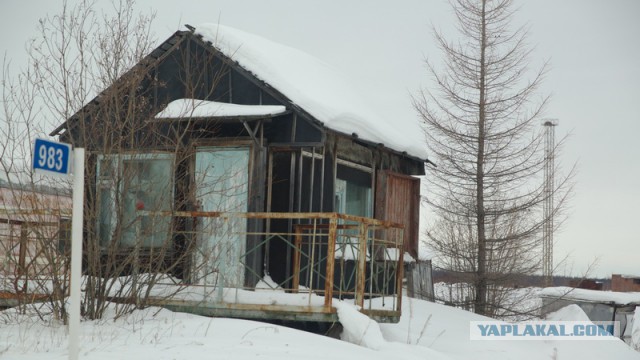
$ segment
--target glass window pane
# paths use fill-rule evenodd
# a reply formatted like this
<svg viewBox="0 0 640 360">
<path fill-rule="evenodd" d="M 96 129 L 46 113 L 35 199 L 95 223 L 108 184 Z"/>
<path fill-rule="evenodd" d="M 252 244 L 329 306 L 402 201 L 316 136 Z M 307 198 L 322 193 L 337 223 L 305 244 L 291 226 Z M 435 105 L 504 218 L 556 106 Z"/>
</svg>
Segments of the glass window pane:
<svg viewBox="0 0 640 360">
<path fill-rule="evenodd" d="M 351 215 L 366 217 L 372 217 L 372 194 L 371 187 L 372 177 L 371 173 L 358 168 L 338 163 L 336 175 L 336 211 Z"/>
<path fill-rule="evenodd" d="M 111 242 L 114 230 L 118 223 L 120 230 L 119 245 L 124 246 L 133 246 L 137 243 L 146 247 L 155 247 L 162 246 L 170 237 L 170 217 L 161 215 L 156 212 L 168 211 L 172 208 L 173 190 L 173 156 L 166 154 L 141 154 L 133 156 L 121 155 L 100 159 L 98 172 L 99 186 L 98 190 L 99 202 L 98 233 L 101 245 L 106 246 Z M 115 203 L 121 203 L 121 211 L 116 211 Z M 117 195 L 116 184 L 120 184 Z M 120 159 L 122 165 L 117 168 Z M 116 195 L 122 201 L 117 201 Z M 117 218 L 120 213 L 122 218 Z"/>
<path fill-rule="evenodd" d="M 206 211 L 237 212 L 244 212 L 248 211 L 249 159 L 249 149 L 245 147 L 234 148 L 216 147 L 201 147 L 196 153 L 195 181 L 196 189 L 196 199 L 201 210 Z M 198 250 L 194 259 L 194 282 L 202 284 L 215 284 L 220 280 L 225 286 L 240 287 L 244 285 L 244 268 L 240 260 L 245 251 L 246 233 L 246 219 L 233 217 L 224 219 L 214 218 L 201 218 L 199 233 Z"/>
<path fill-rule="evenodd" d="M 101 186 L 98 190 L 98 198 L 99 202 L 98 209 L 99 212 L 98 217 L 98 235 L 101 246 L 106 246 L 110 241 L 112 234 L 112 222 L 113 210 L 112 206 L 114 202 L 112 188 Z"/>
<path fill-rule="evenodd" d="M 371 187 L 364 187 L 353 183 L 347 182 L 346 193 L 346 213 L 352 215 L 367 217 L 371 216 Z"/>
<path fill-rule="evenodd" d="M 342 171 L 342 175 L 346 178 L 337 178 L 335 182 L 335 211 L 340 213 L 357 216 L 368 217 L 372 217 L 372 193 L 370 185 L 370 177 L 367 183 L 368 174 L 354 169 L 349 169 L 349 171 Z M 337 239 L 338 244 L 335 254 L 336 258 L 353 260 L 357 257 L 358 249 L 357 245 L 358 241 L 358 230 L 354 229 L 341 229 Z M 358 225 L 354 222 L 341 220 L 338 224 L 345 225 Z"/>
</svg>

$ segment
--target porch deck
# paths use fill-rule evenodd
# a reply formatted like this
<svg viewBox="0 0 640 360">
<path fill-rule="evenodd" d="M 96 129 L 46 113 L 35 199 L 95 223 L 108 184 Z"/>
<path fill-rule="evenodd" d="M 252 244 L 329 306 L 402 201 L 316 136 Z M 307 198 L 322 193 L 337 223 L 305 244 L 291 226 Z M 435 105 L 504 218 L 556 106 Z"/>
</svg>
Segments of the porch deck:
<svg viewBox="0 0 640 360">
<path fill-rule="evenodd" d="M 397 322 L 400 318 L 403 271 L 403 226 L 396 223 L 336 213 L 235 213 L 210 212 L 140 212 L 139 216 L 183 218 L 191 219 L 194 226 L 183 235 L 196 239 L 197 246 L 193 249 L 191 275 L 187 282 L 176 284 L 156 284 L 144 303 L 199 315 L 258 319 L 327 322 L 337 322 L 336 308 L 332 306 L 334 301 L 346 301 L 355 305 L 364 313 L 381 322 Z M 280 249 L 277 261 L 273 261 L 273 249 Z M 238 241 L 247 245 L 238 249 Z M 276 241 L 279 247 L 272 247 Z"/>
<path fill-rule="evenodd" d="M 227 288 L 223 290 L 222 300 L 218 300 L 217 290 L 213 289 L 207 293 L 197 294 L 203 288 L 196 286 L 189 286 L 171 297 L 153 296 L 146 299 L 145 305 L 164 307 L 173 311 L 183 312 L 212 317 L 225 317 L 249 319 L 321 322 L 338 322 L 336 310 L 333 306 L 325 306 L 323 297 L 316 295 L 291 294 L 280 291 L 258 290 L 253 291 Z M 362 312 L 377 321 L 386 323 L 399 321 L 400 315 L 400 309 L 395 308 L 395 302 L 399 300 L 391 296 L 368 299 L 365 303 L 364 307 L 360 307 Z M 341 300 L 354 304 L 353 298 Z M 339 300 L 335 297 L 331 303 Z M 118 301 L 127 301 L 122 298 Z"/>
</svg>

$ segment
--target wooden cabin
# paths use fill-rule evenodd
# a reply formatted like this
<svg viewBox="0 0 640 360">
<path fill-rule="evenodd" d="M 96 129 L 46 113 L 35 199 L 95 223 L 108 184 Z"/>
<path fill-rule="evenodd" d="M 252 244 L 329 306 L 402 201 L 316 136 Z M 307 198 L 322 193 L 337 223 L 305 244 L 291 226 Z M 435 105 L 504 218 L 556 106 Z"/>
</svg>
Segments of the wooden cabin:
<svg viewBox="0 0 640 360">
<path fill-rule="evenodd" d="M 197 299 L 164 300 L 164 305 L 211 315 L 303 319 L 335 321 L 332 298 L 351 299 L 372 316 L 393 321 L 399 318 L 404 253 L 418 259 L 419 178 L 427 161 L 421 127 L 409 119 L 381 119 L 333 69 L 308 54 L 244 32 L 210 23 L 183 31 L 178 31 L 51 134 L 88 151 L 85 242 L 98 243 L 106 256 L 136 256 L 136 266 L 163 263 L 153 269 L 167 272 L 206 295 Z M 270 290 L 281 292 L 282 296 L 264 295 Z M 130 266 L 122 271 L 143 271 Z M 299 296 L 287 303 L 287 295 Z M 376 308 L 373 299 L 382 299 Z"/>
</svg>

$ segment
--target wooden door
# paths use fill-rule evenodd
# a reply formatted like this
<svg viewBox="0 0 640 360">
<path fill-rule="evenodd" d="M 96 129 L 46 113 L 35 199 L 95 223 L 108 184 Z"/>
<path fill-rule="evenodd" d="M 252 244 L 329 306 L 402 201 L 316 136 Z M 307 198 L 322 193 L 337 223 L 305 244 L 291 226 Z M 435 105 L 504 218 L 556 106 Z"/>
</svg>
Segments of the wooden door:
<svg viewBox="0 0 640 360">
<path fill-rule="evenodd" d="M 404 251 L 410 254 L 414 259 L 418 259 L 419 237 L 419 219 L 420 197 L 420 180 L 417 178 L 384 170 L 380 170 L 377 174 L 375 209 L 375 216 L 377 219 L 390 221 L 399 223 L 405 225 L 404 234 Z"/>
<path fill-rule="evenodd" d="M 196 199 L 201 211 L 236 212 L 247 212 L 248 194 L 249 147 L 202 147 L 197 149 L 195 160 Z M 244 283 L 244 268 L 241 262 L 241 256 L 245 253 L 247 221 L 243 218 L 204 218 L 198 231 L 199 239 L 194 263 L 196 267 L 194 282 L 204 284 L 222 285 L 226 287 L 242 287 Z"/>
</svg>

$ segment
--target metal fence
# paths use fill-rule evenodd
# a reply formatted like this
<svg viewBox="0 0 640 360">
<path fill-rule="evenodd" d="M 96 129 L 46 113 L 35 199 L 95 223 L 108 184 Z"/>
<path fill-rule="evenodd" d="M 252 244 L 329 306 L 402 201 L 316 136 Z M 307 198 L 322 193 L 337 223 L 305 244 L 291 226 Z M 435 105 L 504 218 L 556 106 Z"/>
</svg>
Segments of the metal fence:
<svg viewBox="0 0 640 360">
<path fill-rule="evenodd" d="M 303 319 L 306 315 L 315 314 L 307 319 L 324 319 L 335 318 L 334 299 L 351 302 L 367 314 L 382 321 L 398 321 L 401 309 L 403 266 L 403 226 L 396 223 L 336 213 L 239 213 L 205 212 L 139 212 L 144 216 L 155 218 L 171 216 L 174 220 L 182 218 L 181 224 L 192 224 L 175 235 L 191 239 L 195 245 L 192 250 L 189 283 L 185 290 L 175 296 L 158 300 L 162 305 L 192 312 L 215 315 L 233 316 L 249 317 L 258 310 L 263 318 L 270 310 L 278 314 L 272 317 Z"/>
</svg>

